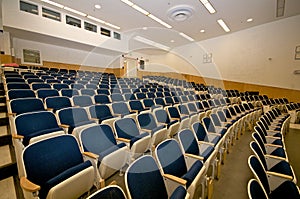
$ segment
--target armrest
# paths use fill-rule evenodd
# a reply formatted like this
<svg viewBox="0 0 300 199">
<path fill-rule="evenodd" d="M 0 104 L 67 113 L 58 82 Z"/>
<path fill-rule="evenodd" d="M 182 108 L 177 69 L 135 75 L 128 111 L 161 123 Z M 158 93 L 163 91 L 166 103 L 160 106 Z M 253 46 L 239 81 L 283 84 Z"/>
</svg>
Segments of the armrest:
<svg viewBox="0 0 300 199">
<path fill-rule="evenodd" d="M 48 108 L 45 110 L 53 112 L 54 109 L 52 108 Z"/>
<path fill-rule="evenodd" d="M 120 141 L 128 143 L 130 142 L 130 140 L 125 138 L 116 138 L 117 141 Z"/>
<path fill-rule="evenodd" d="M 214 147 L 215 146 L 214 143 L 202 141 L 198 141 L 198 144 L 205 144 L 210 145 Z"/>
<path fill-rule="evenodd" d="M 193 158 L 199 160 L 203 161 L 205 159 L 202 157 L 197 155 L 186 153 L 185 152 L 185 156 Z"/>
<path fill-rule="evenodd" d="M 69 128 L 69 125 L 63 124 L 59 124 L 59 127 L 64 128 Z"/>
<path fill-rule="evenodd" d="M 40 190 L 41 188 L 40 186 L 35 184 L 30 181 L 25 177 L 21 177 L 20 181 L 21 187 L 27 191 L 31 192 L 35 192 Z"/>
<path fill-rule="evenodd" d="M 293 180 L 293 177 L 291 176 L 279 173 L 267 171 L 266 173 L 269 175 L 271 175 L 283 178 L 290 180 Z"/>
<path fill-rule="evenodd" d="M 8 116 L 12 116 L 15 117 L 16 115 L 16 113 L 14 113 L 8 112 Z"/>
<path fill-rule="evenodd" d="M 180 184 L 185 185 L 186 185 L 187 181 L 183 179 L 173 175 L 169 174 L 163 174 L 163 177 L 167 178 Z"/>
<path fill-rule="evenodd" d="M 264 144 L 267 146 L 273 147 L 282 148 L 282 146 L 281 145 L 269 144 Z"/>
<path fill-rule="evenodd" d="M 24 137 L 25 136 L 14 134 L 12 134 L 12 138 L 15 139 L 23 139 Z"/>
<path fill-rule="evenodd" d="M 95 159 L 99 158 L 97 157 L 99 156 L 91 152 L 83 152 L 82 154 L 86 156 L 91 158 Z"/>
<path fill-rule="evenodd" d="M 213 135 L 220 137 L 221 137 L 221 135 L 217 133 L 209 132 L 207 133 Z"/>
<path fill-rule="evenodd" d="M 97 118 L 90 118 L 90 120 L 92 120 L 96 122 L 99 122 L 99 119 Z"/>
<path fill-rule="evenodd" d="M 286 159 L 282 157 L 272 155 L 266 154 L 266 156 L 265 154 L 266 158 L 271 158 L 280 160 L 285 161 L 286 161 Z"/>
</svg>

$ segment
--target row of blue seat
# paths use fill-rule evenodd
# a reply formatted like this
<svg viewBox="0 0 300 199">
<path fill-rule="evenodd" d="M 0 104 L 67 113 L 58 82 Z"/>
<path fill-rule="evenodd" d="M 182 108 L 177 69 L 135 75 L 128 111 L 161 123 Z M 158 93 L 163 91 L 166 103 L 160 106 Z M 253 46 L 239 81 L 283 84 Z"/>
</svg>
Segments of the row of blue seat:
<svg viewBox="0 0 300 199">
<path fill-rule="evenodd" d="M 277 109 L 272 109 L 261 116 L 255 127 L 255 131 L 252 135 L 254 141 L 251 140 L 250 147 L 254 154 L 249 157 L 248 162 L 250 168 L 255 178 L 250 180 L 248 184 L 248 192 L 249 198 L 259 198 L 263 199 L 274 198 L 292 198 L 290 199 L 300 198 L 300 194 L 298 186 L 296 185 L 297 181 L 296 176 L 290 164 L 286 150 L 284 139 L 285 134 L 288 132 L 290 120 L 291 118 L 289 114 L 283 114 Z"/>
</svg>

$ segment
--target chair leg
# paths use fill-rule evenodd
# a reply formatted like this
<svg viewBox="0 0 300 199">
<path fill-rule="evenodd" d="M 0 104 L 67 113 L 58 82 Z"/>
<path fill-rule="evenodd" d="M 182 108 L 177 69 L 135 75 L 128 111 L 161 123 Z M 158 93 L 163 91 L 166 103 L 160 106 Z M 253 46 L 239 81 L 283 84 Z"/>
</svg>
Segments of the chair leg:
<svg viewBox="0 0 300 199">
<path fill-rule="evenodd" d="M 213 179 L 211 178 L 207 178 L 207 199 L 212 199 L 213 193 Z"/>
</svg>

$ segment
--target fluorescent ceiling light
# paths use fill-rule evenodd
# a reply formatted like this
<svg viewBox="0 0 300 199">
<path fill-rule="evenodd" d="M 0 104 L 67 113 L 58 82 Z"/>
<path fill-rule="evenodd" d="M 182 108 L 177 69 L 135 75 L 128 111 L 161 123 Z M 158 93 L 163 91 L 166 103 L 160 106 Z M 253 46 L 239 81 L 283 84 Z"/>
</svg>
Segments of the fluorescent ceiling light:
<svg viewBox="0 0 300 199">
<path fill-rule="evenodd" d="M 64 6 L 58 3 L 48 0 L 41 0 L 41 1 L 52 5 L 60 8 L 63 8 Z"/>
<path fill-rule="evenodd" d="M 199 31 L 202 33 L 204 33 L 206 31 L 203 29 Z"/>
<path fill-rule="evenodd" d="M 149 14 L 148 17 L 149 17 L 162 25 L 170 29 L 172 28 L 172 26 L 162 21 L 162 20 L 151 14 Z"/>
<path fill-rule="evenodd" d="M 211 14 L 214 14 L 216 11 L 212 5 L 208 0 L 200 0 L 200 1 Z"/>
<path fill-rule="evenodd" d="M 170 29 L 171 28 L 173 27 L 171 26 L 165 22 L 153 15 L 149 12 L 139 6 L 135 4 L 129 0 L 120 0 L 124 3 L 141 13 L 147 16 L 164 26 Z"/>
<path fill-rule="evenodd" d="M 153 41 L 143 37 L 139 36 L 135 36 L 134 39 L 135 40 L 143 43 L 149 45 L 153 46 L 157 48 L 164 49 L 162 50 L 169 51 L 170 49 L 170 47 L 164 45 Z"/>
<path fill-rule="evenodd" d="M 104 24 L 106 25 L 116 29 L 120 29 L 120 27 L 107 22 Z"/>
<path fill-rule="evenodd" d="M 88 15 L 86 14 L 71 8 L 65 6 L 63 9 L 64 9 L 71 12 L 79 15 L 82 16 L 86 17 Z"/>
<path fill-rule="evenodd" d="M 222 19 L 221 19 L 217 20 L 217 21 L 222 28 L 223 28 L 225 32 L 230 32 L 230 29 L 229 28 Z"/>
<path fill-rule="evenodd" d="M 132 7 L 133 8 L 138 11 L 145 15 L 149 15 L 150 13 L 142 8 L 134 4 Z"/>
<path fill-rule="evenodd" d="M 122 2 L 130 6 L 133 6 L 135 4 L 131 2 L 132 1 L 126 0 L 121 0 Z"/>
<path fill-rule="evenodd" d="M 102 20 L 89 15 L 88 14 L 87 18 L 91 19 L 100 23 L 101 23 L 105 24 L 106 22 Z"/>
<path fill-rule="evenodd" d="M 247 22 L 252 22 L 253 20 L 254 19 L 251 18 L 247 19 Z"/>
<path fill-rule="evenodd" d="M 180 35 L 190 41 L 194 41 L 194 39 L 187 35 L 181 32 L 180 34 L 179 32 Z"/>
</svg>

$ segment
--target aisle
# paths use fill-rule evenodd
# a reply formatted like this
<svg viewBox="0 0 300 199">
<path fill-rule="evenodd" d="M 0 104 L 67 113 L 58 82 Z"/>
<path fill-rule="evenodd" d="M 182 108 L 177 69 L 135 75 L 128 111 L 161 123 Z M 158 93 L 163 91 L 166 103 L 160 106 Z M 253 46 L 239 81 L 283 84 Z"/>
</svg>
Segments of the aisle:
<svg viewBox="0 0 300 199">
<path fill-rule="evenodd" d="M 235 144 L 231 149 L 231 153 L 227 154 L 227 156 L 225 164 L 221 166 L 221 174 L 219 180 L 215 180 L 214 184 L 213 199 L 248 199 L 247 190 L 247 184 L 252 175 L 247 163 L 249 155 L 251 154 L 251 150 L 249 144 L 252 139 L 250 131 L 246 131 L 246 133 L 241 136 L 239 141 L 237 139 Z"/>
</svg>

